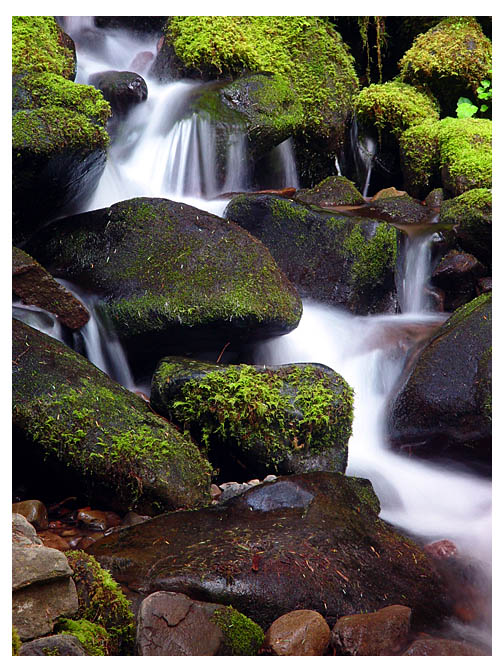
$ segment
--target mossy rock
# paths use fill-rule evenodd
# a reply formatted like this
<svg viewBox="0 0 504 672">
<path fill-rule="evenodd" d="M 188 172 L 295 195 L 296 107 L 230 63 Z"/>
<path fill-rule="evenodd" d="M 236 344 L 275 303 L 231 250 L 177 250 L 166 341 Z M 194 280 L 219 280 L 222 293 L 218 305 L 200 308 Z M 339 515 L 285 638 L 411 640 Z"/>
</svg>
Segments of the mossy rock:
<svg viewBox="0 0 504 672">
<path fill-rule="evenodd" d="M 12 627 L 12 656 L 18 656 L 22 643 L 17 630 L 13 625 Z"/>
<path fill-rule="evenodd" d="M 101 298 L 101 307 L 110 318 L 119 338 L 132 351 L 141 353 L 148 350 L 152 356 L 206 349 L 210 345 L 221 348 L 229 341 L 239 342 L 286 333 L 297 326 L 302 312 L 301 300 L 264 245 L 234 223 L 184 204 L 156 198 L 135 198 L 104 209 L 78 215 L 56 222 L 31 241 L 30 248 L 37 251 L 37 257 L 53 274 L 70 280 Z"/>
<path fill-rule="evenodd" d="M 413 368 L 398 385 L 398 391 L 390 405 L 388 428 L 392 446 L 397 450 L 433 459 L 451 458 L 478 469 L 487 469 L 491 463 L 491 357 L 492 335 L 492 301 L 491 292 L 480 296 L 456 310 L 443 326 L 433 334 Z"/>
<path fill-rule="evenodd" d="M 79 608 L 77 614 L 77 620 L 82 618 L 102 626 L 106 631 L 109 638 L 108 647 L 110 655 L 133 655 L 135 640 L 135 620 L 128 601 L 119 586 L 106 570 L 102 568 L 95 558 L 82 551 L 70 551 L 65 554 L 71 567 L 79 601 Z"/>
<path fill-rule="evenodd" d="M 315 205 L 320 207 L 344 205 L 360 205 L 366 203 L 353 182 L 347 178 L 342 176 L 329 176 L 314 187 L 310 189 L 300 189 L 294 195 L 293 200 L 304 205 Z"/>
<path fill-rule="evenodd" d="M 352 58 L 339 35 L 327 21 L 319 17 L 296 16 L 188 16 L 170 17 L 165 28 L 164 43 L 151 72 L 161 77 L 184 76 L 197 76 L 209 79 L 240 75 L 244 70 L 251 73 L 264 72 L 272 73 L 287 82 L 298 99 L 303 112 L 302 126 L 304 130 L 331 140 L 334 147 L 343 145 L 345 124 L 352 110 L 352 100 L 358 86 Z"/>
<path fill-rule="evenodd" d="M 365 125 L 374 126 L 379 134 L 386 132 L 392 134 L 397 140 L 403 131 L 410 127 L 426 121 L 437 121 L 439 117 L 437 106 L 435 101 L 425 93 L 408 84 L 394 80 L 381 84 L 373 84 L 361 90 L 356 100 L 356 111 L 358 120 Z"/>
<path fill-rule="evenodd" d="M 149 514 L 174 508 L 204 505 L 209 499 L 211 467 L 194 444 L 183 436 L 169 423 L 152 412 L 141 398 L 112 381 L 83 357 L 57 341 L 13 319 L 13 376 L 14 480 L 23 482 L 32 475 L 42 492 L 46 478 L 52 489 L 51 496 L 57 497 L 53 489 L 74 495 L 78 492 L 114 510 L 126 511 L 132 509 Z"/>
<path fill-rule="evenodd" d="M 378 198 L 374 199 L 361 210 L 368 217 L 374 217 L 381 220 L 401 225 L 413 225 L 430 223 L 433 219 L 434 215 L 434 211 L 430 208 L 423 205 L 417 200 L 405 193 L 402 195 L 388 195 L 384 194 Z"/>
<path fill-rule="evenodd" d="M 491 270 L 492 264 L 492 190 L 482 188 L 470 190 L 455 198 L 443 202 L 440 209 L 439 226 L 442 228 L 447 245 L 461 249 L 474 255 Z"/>
<path fill-rule="evenodd" d="M 86 652 L 90 656 L 100 656 L 113 655 L 111 652 L 109 638 L 105 629 L 100 625 L 85 619 L 74 620 L 65 618 L 59 620 L 55 627 L 55 632 L 73 636 L 77 638 Z"/>
<path fill-rule="evenodd" d="M 242 365 L 214 365 L 181 358 L 164 358 L 159 364 L 153 376 L 151 402 L 153 408 L 179 425 L 190 429 L 194 437 L 210 450 L 210 459 L 215 467 L 222 467 L 230 475 L 233 461 L 245 466 L 249 477 L 264 476 L 270 473 L 295 473 L 319 470 L 344 472 L 346 468 L 348 440 L 351 434 L 353 415 L 353 391 L 339 374 L 319 364 L 296 364 L 274 367 Z"/>
<path fill-rule="evenodd" d="M 237 656 L 252 656 L 257 654 L 264 640 L 264 634 L 260 626 L 231 606 L 218 607 L 211 618 L 222 631 L 224 636 L 222 655 Z"/>
<path fill-rule="evenodd" d="M 480 25 L 473 16 L 452 16 L 442 20 L 428 31 L 416 37 L 412 46 L 399 61 L 400 76 L 403 81 L 416 85 L 426 85 L 441 104 L 443 115 L 454 114 L 458 97 L 468 94 L 474 96 L 481 81 L 487 77 L 492 65 L 492 43 L 484 34 Z"/>
<path fill-rule="evenodd" d="M 373 492 L 367 479 L 350 478 L 337 473 L 312 472 L 277 478 L 276 482 L 259 485 L 221 505 L 193 512 L 176 512 L 160 516 L 104 537 L 88 550 L 128 586 L 139 586 L 142 593 L 148 595 L 157 591 L 176 591 L 197 599 L 204 594 L 206 600 L 232 606 L 263 628 L 268 628 L 277 617 L 296 609 L 317 610 L 332 626 L 342 615 L 374 611 L 388 605 L 399 604 L 411 607 L 413 627 L 418 627 L 421 623 L 433 625 L 448 609 L 446 589 L 419 546 L 379 518 L 374 507 L 375 495 L 363 496 L 364 490 Z M 297 495 L 298 503 L 285 497 L 286 491 Z"/>
<path fill-rule="evenodd" d="M 24 242 L 34 230 L 85 198 L 94 190 L 105 167 L 106 149 L 109 139 L 104 127 L 111 108 L 98 91 L 89 86 L 74 83 L 75 55 L 71 39 L 63 33 L 52 17 L 13 17 L 13 119 L 12 123 L 14 243 Z"/>
<path fill-rule="evenodd" d="M 453 196 L 457 196 L 468 190 L 478 188 L 492 188 L 492 122 L 484 119 L 456 119 L 448 117 L 438 122 L 427 122 L 410 128 L 402 134 L 400 140 L 401 160 L 406 190 L 413 196 L 424 197 L 431 189 L 442 186 L 447 193 Z"/>
<path fill-rule="evenodd" d="M 325 212 L 278 196 L 265 194 L 253 195 L 244 194 L 234 197 L 227 206 L 225 216 L 233 220 L 263 242 L 268 248 L 280 267 L 297 288 L 301 295 L 335 305 L 341 305 L 356 313 L 362 314 L 387 311 L 393 301 L 397 230 L 384 221 L 364 217 L 348 216 L 335 212 Z"/>
</svg>

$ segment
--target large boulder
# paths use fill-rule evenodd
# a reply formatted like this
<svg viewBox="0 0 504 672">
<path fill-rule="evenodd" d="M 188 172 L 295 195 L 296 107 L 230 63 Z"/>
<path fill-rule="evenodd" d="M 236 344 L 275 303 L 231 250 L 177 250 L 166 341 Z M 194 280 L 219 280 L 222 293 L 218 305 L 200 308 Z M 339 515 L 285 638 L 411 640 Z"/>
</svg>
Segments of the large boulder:
<svg viewBox="0 0 504 672">
<path fill-rule="evenodd" d="M 388 422 L 388 429 L 392 446 L 397 450 L 433 458 L 451 458 L 489 467 L 491 463 L 491 378 L 492 302 L 491 293 L 482 295 L 458 309 L 432 337 L 421 353 L 417 362 L 398 386 L 398 392 L 391 401 Z"/>
<path fill-rule="evenodd" d="M 491 189 L 492 185 L 492 121 L 484 119 L 456 119 L 448 117 L 438 122 L 426 122 L 410 127 L 400 137 L 401 162 L 406 190 L 415 197 L 424 197 L 431 189 L 442 186 L 448 195 L 457 196 L 469 190 L 482 188 Z"/>
<path fill-rule="evenodd" d="M 356 313 L 381 312 L 389 308 L 394 290 L 394 274 L 396 254 L 396 229 L 385 222 L 374 219 L 354 216 L 350 217 L 337 212 L 322 212 L 281 197 L 267 194 L 251 195 L 244 194 L 234 197 L 226 207 L 225 216 L 236 222 L 265 244 L 281 268 L 303 296 L 335 305 L 341 305 Z"/>
<path fill-rule="evenodd" d="M 94 497 L 93 501 L 103 501 L 112 509 L 127 510 L 135 506 L 137 511 L 149 513 L 175 508 L 202 505 L 209 500 L 211 467 L 194 444 L 183 436 L 168 422 L 151 411 L 142 399 L 114 382 L 85 359 L 61 343 L 15 320 L 13 324 L 13 369 L 14 477 L 17 482 L 33 480 L 39 493 L 49 486 L 51 498 L 63 489 L 67 494 L 76 495 L 74 488 Z"/>
<path fill-rule="evenodd" d="M 233 467 L 241 471 L 237 464 L 246 467 L 246 477 L 264 476 L 270 473 L 297 473 L 309 471 L 346 471 L 348 442 L 352 430 L 353 410 L 353 391 L 341 376 L 327 367 L 317 364 L 293 364 L 266 368 L 262 366 L 209 364 L 181 358 L 164 358 L 159 364 L 153 376 L 151 400 L 152 408 L 180 426 L 190 428 L 193 436 L 210 450 L 209 458 L 213 466 L 222 469 L 228 477 L 233 477 Z"/>
<path fill-rule="evenodd" d="M 316 610 L 332 625 L 342 615 L 376 610 L 388 605 L 399 604 L 411 606 L 414 623 L 432 622 L 449 608 L 444 587 L 420 548 L 378 517 L 379 505 L 369 481 L 326 471 L 285 477 L 256 487 L 220 506 L 189 512 L 177 512 L 159 516 L 103 538 L 87 549 L 118 580 L 144 596 L 160 590 L 180 592 L 190 597 L 233 606 L 264 628 L 285 613 L 300 609 Z"/>
<path fill-rule="evenodd" d="M 23 250 L 12 247 L 12 289 L 14 294 L 22 299 L 23 303 L 36 306 L 52 313 L 63 324 L 71 329 L 80 329 L 89 321 L 89 313 L 82 303 L 60 284 L 34 259 Z"/>
<path fill-rule="evenodd" d="M 110 113 L 110 107 L 99 92 L 92 87 L 73 83 L 75 68 L 75 50 L 72 40 L 60 30 L 53 17 L 13 16 L 13 174 L 14 242 L 22 242 L 34 231 L 50 219 L 60 215 L 67 208 L 88 196 L 96 186 L 105 166 L 108 138 L 104 125 Z"/>
<path fill-rule="evenodd" d="M 453 16 L 444 18 L 438 24 L 416 38 L 411 48 L 404 54 L 399 63 L 401 80 L 414 84 L 426 86 L 441 103 L 443 116 L 454 114 L 458 97 L 467 95 L 474 96 L 481 81 L 487 77 L 492 65 L 492 42 L 483 33 L 481 26 L 473 16 Z"/>
<path fill-rule="evenodd" d="M 221 348 L 228 342 L 239 342 L 286 333 L 297 326 L 302 312 L 302 304 L 294 288 L 278 267 L 265 246 L 235 224 L 190 206 L 158 198 L 134 198 L 97 211 L 81 214 L 56 222 L 45 229 L 31 242 L 30 249 L 37 250 L 37 258 L 57 277 L 66 278 L 100 297 L 100 305 L 110 318 L 118 336 L 130 351 L 161 356 L 169 354 Z"/>
</svg>

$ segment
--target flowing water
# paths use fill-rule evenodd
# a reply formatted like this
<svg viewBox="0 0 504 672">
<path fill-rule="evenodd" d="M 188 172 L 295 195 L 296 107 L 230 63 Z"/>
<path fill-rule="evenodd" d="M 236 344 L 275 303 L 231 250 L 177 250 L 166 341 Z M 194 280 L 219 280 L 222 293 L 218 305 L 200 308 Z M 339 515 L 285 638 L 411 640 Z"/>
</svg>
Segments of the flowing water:
<svg viewBox="0 0 504 672">
<path fill-rule="evenodd" d="M 445 467 L 392 453 L 387 444 L 385 425 L 387 402 L 407 362 L 446 316 L 429 312 L 425 289 L 430 273 L 430 234 L 423 234 L 407 238 L 403 263 L 398 275 L 398 291 L 402 314 L 360 317 L 339 309 L 305 300 L 300 326 L 290 334 L 263 343 L 255 353 L 255 363 L 318 362 L 329 366 L 343 375 L 355 391 L 354 431 L 350 440 L 348 474 L 370 478 L 382 505 L 381 518 L 427 541 L 447 538 L 455 542 L 461 553 L 468 553 L 490 571 L 491 549 L 491 486 L 489 480 L 451 467 Z M 221 215 L 228 200 L 214 198 L 220 193 L 248 189 L 250 177 L 245 136 L 235 127 L 229 129 L 224 177 L 216 175 L 215 166 L 216 140 L 215 129 L 206 117 L 188 112 L 188 100 L 200 84 L 184 80 L 160 85 L 143 73 L 149 89 L 148 100 L 127 117 L 110 149 L 106 170 L 94 195 L 84 209 L 91 210 L 134 196 L 165 197 L 185 202 Z M 124 31 L 101 31 L 93 28 L 91 18 L 65 17 L 65 28 L 76 41 L 78 53 L 78 81 L 86 83 L 90 74 L 106 69 L 129 69 L 137 53 L 156 52 L 156 38 L 140 41 Z M 99 367 L 131 390 L 135 387 L 122 348 L 103 320 L 91 297 L 82 296 L 78 288 L 63 283 L 86 304 L 91 313 L 91 320 L 74 339 L 74 345 Z M 61 329 L 52 317 L 35 308 L 15 304 L 16 316 L 63 341 Z M 291 143 L 287 141 L 276 149 L 273 158 L 282 168 L 277 187 L 298 185 Z M 375 147 L 369 144 L 360 158 L 365 165 L 364 190 L 368 184 Z M 479 639 L 489 644 L 489 631 L 478 632 Z"/>
</svg>

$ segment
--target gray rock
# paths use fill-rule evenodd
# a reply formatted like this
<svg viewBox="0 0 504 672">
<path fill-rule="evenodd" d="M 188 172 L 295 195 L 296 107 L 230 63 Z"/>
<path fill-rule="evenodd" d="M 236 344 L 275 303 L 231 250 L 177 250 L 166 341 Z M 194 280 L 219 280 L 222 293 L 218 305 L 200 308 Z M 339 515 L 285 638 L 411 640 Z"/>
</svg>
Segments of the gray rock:
<svg viewBox="0 0 504 672">
<path fill-rule="evenodd" d="M 63 635 L 54 635 L 33 640 L 22 645 L 19 654 L 21 656 L 78 656 L 87 655 L 77 637 L 70 635 Z"/>
</svg>

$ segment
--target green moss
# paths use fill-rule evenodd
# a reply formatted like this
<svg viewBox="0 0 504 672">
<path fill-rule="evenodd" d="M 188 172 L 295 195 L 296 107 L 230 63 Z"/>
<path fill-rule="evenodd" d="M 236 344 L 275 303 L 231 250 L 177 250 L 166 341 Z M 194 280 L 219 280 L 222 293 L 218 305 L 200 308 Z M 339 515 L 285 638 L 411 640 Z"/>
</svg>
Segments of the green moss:
<svg viewBox="0 0 504 672">
<path fill-rule="evenodd" d="M 452 191 L 459 193 L 472 188 L 491 187 L 492 183 L 492 121 L 482 119 L 461 119 L 447 118 L 439 122 L 439 134 L 440 162 L 442 167 L 446 166 L 449 172 L 449 184 L 453 186 Z M 461 179 L 464 188 L 457 186 Z"/>
<path fill-rule="evenodd" d="M 73 578 L 76 584 L 79 602 L 78 618 L 87 620 L 100 625 L 105 629 L 109 638 L 109 647 L 110 655 L 133 655 L 135 639 L 135 620 L 128 601 L 118 585 L 109 572 L 103 569 L 95 558 L 82 551 L 70 551 L 65 554 L 74 573 Z"/>
<path fill-rule="evenodd" d="M 238 656 L 251 656 L 256 655 L 264 640 L 264 634 L 260 626 L 231 606 L 218 608 L 210 619 L 217 624 L 224 634 L 224 645 L 227 650 L 227 655 Z"/>
<path fill-rule="evenodd" d="M 409 128 L 400 137 L 401 163 L 403 172 L 407 182 L 407 189 L 413 195 L 431 188 L 440 171 L 439 144 L 439 124 L 429 121 Z"/>
<path fill-rule="evenodd" d="M 395 228 L 385 223 L 378 223 L 374 234 L 370 239 L 366 240 L 360 228 L 356 224 L 343 242 L 343 249 L 354 257 L 351 272 L 351 282 L 358 288 L 363 290 L 377 286 L 383 281 L 383 277 L 395 267 L 397 252 L 397 233 Z"/>
<path fill-rule="evenodd" d="M 364 204 L 364 199 L 352 181 L 345 177 L 341 176 L 328 176 L 313 188 L 309 189 L 302 189 L 297 191 L 294 198 L 299 203 L 310 205 L 318 205 L 323 208 L 325 204 L 334 205 L 359 205 Z"/>
<path fill-rule="evenodd" d="M 12 625 L 12 656 L 18 656 L 22 643 L 16 628 Z"/>
<path fill-rule="evenodd" d="M 399 63 L 401 78 L 411 83 L 427 84 L 435 95 L 442 96 L 444 90 L 454 86 L 454 81 L 459 80 L 465 88 L 470 88 L 475 92 L 481 81 L 488 73 L 491 67 L 491 41 L 485 37 L 478 22 L 472 17 L 455 16 L 445 18 L 425 33 L 418 36 L 411 47 L 404 55 Z"/>
<path fill-rule="evenodd" d="M 492 301 L 492 292 L 482 294 L 460 307 L 454 312 L 443 326 L 442 328 L 443 332 L 448 331 L 463 321 L 476 310 L 484 306 Z M 482 320 L 488 323 L 488 318 L 486 315 L 482 315 Z"/>
<path fill-rule="evenodd" d="M 45 647 L 41 650 L 45 656 L 59 656 L 61 655 L 60 650 L 56 647 Z"/>
<path fill-rule="evenodd" d="M 167 40 L 172 42 L 177 55 L 187 67 L 210 69 L 215 73 L 240 74 L 244 69 L 252 72 L 267 71 L 281 76 L 291 86 L 303 109 L 303 124 L 305 128 L 319 126 L 325 118 L 340 109 L 345 109 L 344 116 L 350 107 L 353 94 L 358 85 L 352 58 L 347 51 L 338 33 L 324 21 L 316 17 L 290 16 L 230 16 L 176 16 L 167 23 Z"/>
<path fill-rule="evenodd" d="M 437 106 L 429 96 L 410 85 L 395 80 L 382 84 L 373 84 L 366 88 L 361 90 L 356 100 L 356 110 L 358 118 L 375 126 L 379 132 L 386 130 L 390 132 L 397 138 L 408 128 L 426 121 L 436 121 L 439 117 Z"/>
<path fill-rule="evenodd" d="M 13 149 L 14 153 L 28 150 L 34 154 L 51 156 L 66 150 L 81 150 L 85 148 L 90 151 L 106 147 L 109 141 L 108 135 L 101 127 L 97 126 L 85 116 L 62 107 L 45 107 L 32 110 L 21 110 L 14 114 L 12 123 L 13 143 Z"/>
<path fill-rule="evenodd" d="M 110 655 L 109 644 L 109 638 L 105 629 L 100 625 L 89 621 L 85 619 L 76 620 L 66 619 L 60 619 L 55 627 L 55 632 L 62 634 L 74 635 L 80 642 L 88 655 L 93 656 L 101 656 Z"/>
<path fill-rule="evenodd" d="M 111 109 L 109 104 L 98 90 L 92 86 L 77 84 L 57 74 L 47 72 L 31 74 L 26 76 L 16 82 L 16 87 L 22 87 L 30 96 L 29 104 L 24 100 L 23 109 L 42 107 L 56 107 L 68 109 L 83 115 L 88 119 L 104 125 L 107 121 L 111 114 Z"/>
<path fill-rule="evenodd" d="M 183 385 L 180 395 L 172 404 L 174 418 L 178 423 L 188 425 L 195 423 L 201 430 L 201 441 L 209 448 L 214 441 L 237 442 L 242 449 L 260 444 L 265 455 L 266 466 L 276 466 L 286 455 L 302 447 L 314 454 L 320 453 L 332 445 L 346 445 L 350 436 L 353 417 L 353 391 L 342 378 L 336 374 L 340 392 L 335 391 L 334 377 L 310 365 L 287 367 L 274 372 L 269 371 L 261 372 L 248 365 L 240 365 L 210 372 L 198 380 L 191 380 Z M 163 380 L 170 377 L 171 371 L 165 371 L 162 363 L 156 376 Z M 286 390 L 295 390 L 294 399 Z M 296 421 L 291 419 L 295 410 Z"/>
<path fill-rule="evenodd" d="M 74 70 L 74 56 L 72 50 L 63 44 L 61 37 L 61 32 L 52 16 L 12 16 L 12 60 L 13 74 L 24 72 L 48 72 L 72 79 Z"/>
</svg>

